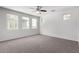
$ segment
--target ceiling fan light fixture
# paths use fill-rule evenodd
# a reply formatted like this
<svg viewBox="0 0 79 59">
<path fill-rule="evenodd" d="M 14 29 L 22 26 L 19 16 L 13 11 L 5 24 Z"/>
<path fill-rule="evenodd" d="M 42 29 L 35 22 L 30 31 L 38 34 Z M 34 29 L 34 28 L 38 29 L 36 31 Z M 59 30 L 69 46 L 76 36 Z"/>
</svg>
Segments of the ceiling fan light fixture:
<svg viewBox="0 0 79 59">
<path fill-rule="evenodd" d="M 35 12 L 38 14 L 41 12 L 37 11 Z"/>
</svg>

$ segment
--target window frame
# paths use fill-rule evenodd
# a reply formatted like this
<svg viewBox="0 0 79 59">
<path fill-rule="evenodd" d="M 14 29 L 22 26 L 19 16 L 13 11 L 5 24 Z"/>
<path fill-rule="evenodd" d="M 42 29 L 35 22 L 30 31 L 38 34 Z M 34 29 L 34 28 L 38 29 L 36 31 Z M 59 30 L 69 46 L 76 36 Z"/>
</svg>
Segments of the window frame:
<svg viewBox="0 0 79 59">
<path fill-rule="evenodd" d="M 30 18 L 25 16 L 22 16 L 22 29 L 30 29 Z M 23 18 L 24 18 L 24 19 L 23 20 Z M 23 22 L 24 21 L 26 22 Z M 27 25 L 24 25 L 25 24 Z"/>
<path fill-rule="evenodd" d="M 8 14 L 10 13 L 6 14 L 7 22 L 7 26 L 8 30 L 18 30 L 19 26 L 18 28 L 19 21 L 18 23 L 19 19 L 18 15 L 12 14 Z M 13 28 L 9 26 L 12 26 L 13 24 Z"/>
<path fill-rule="evenodd" d="M 71 18 L 71 14 L 64 14 L 63 19 L 66 20 L 70 20 Z"/>
<path fill-rule="evenodd" d="M 32 22 L 31 25 L 32 23 L 31 28 L 33 29 L 37 29 L 38 27 L 38 20 L 36 18 L 32 18 Z M 35 20 L 35 24 L 34 21 L 33 20 Z"/>
</svg>

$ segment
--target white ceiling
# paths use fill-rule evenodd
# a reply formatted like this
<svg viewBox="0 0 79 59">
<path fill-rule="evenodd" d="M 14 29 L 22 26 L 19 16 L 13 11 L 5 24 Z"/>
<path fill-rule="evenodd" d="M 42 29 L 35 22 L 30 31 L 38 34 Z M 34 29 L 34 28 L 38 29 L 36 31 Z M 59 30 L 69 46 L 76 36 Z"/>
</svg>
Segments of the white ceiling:
<svg viewBox="0 0 79 59">
<path fill-rule="evenodd" d="M 26 13 L 37 16 L 42 16 L 39 14 L 35 13 L 36 6 L 3 6 L 6 8 L 18 11 Z M 72 6 L 42 6 L 42 9 L 44 9 L 48 11 L 47 13 L 50 13 L 52 11 L 50 10 L 55 10 L 55 12 L 60 12 L 69 8 L 72 8 Z M 74 6 L 73 5 L 73 7 L 74 7 Z"/>
</svg>

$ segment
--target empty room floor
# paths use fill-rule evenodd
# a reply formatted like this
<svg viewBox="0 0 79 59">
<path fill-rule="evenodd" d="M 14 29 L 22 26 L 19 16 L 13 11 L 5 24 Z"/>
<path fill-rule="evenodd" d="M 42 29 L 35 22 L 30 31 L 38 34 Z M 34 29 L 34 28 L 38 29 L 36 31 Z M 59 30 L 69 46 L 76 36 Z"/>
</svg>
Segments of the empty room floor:
<svg viewBox="0 0 79 59">
<path fill-rule="evenodd" d="M 0 42 L 0 52 L 3 53 L 58 53 L 56 52 L 61 53 L 72 53 L 73 51 L 73 53 L 77 52 L 75 53 L 79 52 L 78 43 L 79 42 L 68 40 L 63 39 L 52 37 L 51 37 L 43 35 L 34 35 L 36 36 L 27 37 L 19 39 L 4 41 L 5 42 Z"/>
</svg>

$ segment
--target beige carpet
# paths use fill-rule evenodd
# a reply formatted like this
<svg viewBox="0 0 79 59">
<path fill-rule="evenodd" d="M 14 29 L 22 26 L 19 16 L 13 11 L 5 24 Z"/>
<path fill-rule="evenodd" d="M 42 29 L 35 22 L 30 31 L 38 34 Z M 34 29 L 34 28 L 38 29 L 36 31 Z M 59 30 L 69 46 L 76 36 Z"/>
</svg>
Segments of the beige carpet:
<svg viewBox="0 0 79 59">
<path fill-rule="evenodd" d="M 8 53 L 58 53 L 56 52 L 61 53 L 66 53 L 64 52 L 68 53 L 69 52 L 70 53 L 75 52 L 79 52 L 78 43 L 78 42 L 68 40 L 56 38 L 55 37 L 51 37 L 43 35 L 37 35 L 35 36 L 29 37 L 18 39 L 8 41 L 2 42 L 0 42 L 0 52 L 5 53 L 3 52 Z"/>
</svg>

